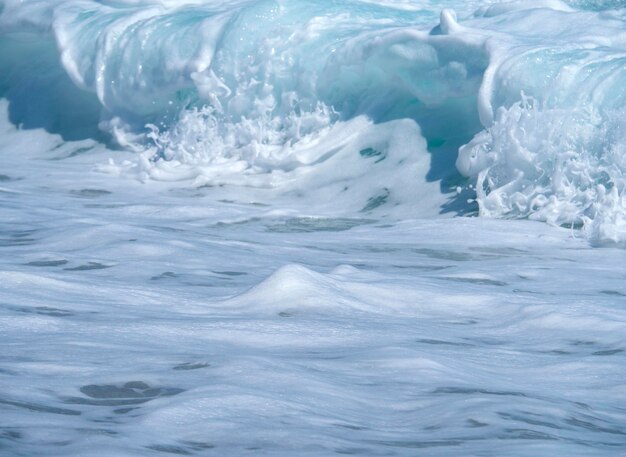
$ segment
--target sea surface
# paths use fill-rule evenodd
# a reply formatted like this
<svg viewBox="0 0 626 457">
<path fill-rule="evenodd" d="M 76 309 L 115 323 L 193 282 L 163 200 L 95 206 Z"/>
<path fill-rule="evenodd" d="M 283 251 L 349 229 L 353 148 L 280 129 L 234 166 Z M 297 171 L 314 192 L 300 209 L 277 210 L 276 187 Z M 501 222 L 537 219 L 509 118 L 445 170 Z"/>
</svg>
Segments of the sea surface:
<svg viewBox="0 0 626 457">
<path fill-rule="evenodd" d="M 626 457 L 626 3 L 622 0 L 225 0 L 0 0 L 0 455 L 4 457 L 279 456 Z"/>
</svg>

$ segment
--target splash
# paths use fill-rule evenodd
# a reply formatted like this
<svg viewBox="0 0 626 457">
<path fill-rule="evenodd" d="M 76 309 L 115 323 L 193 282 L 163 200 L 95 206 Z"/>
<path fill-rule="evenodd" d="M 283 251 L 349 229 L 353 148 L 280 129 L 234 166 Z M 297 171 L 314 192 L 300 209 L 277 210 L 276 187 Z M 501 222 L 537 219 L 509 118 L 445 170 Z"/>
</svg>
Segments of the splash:
<svg viewBox="0 0 626 457">
<path fill-rule="evenodd" d="M 493 126 L 476 135 L 472 141 L 460 149 L 457 166 L 462 173 L 476 178 L 476 191 L 481 215 L 489 217 L 526 217 L 560 225 L 582 225 L 594 238 L 621 241 L 623 224 L 619 222 L 626 207 L 622 206 L 626 187 L 626 163 L 624 159 L 625 139 L 621 111 L 605 117 L 591 110 L 570 110 L 544 108 L 534 99 L 523 96 L 522 100 L 508 109 L 500 108 Z M 607 225 L 613 225 L 615 230 L 610 236 Z"/>
</svg>

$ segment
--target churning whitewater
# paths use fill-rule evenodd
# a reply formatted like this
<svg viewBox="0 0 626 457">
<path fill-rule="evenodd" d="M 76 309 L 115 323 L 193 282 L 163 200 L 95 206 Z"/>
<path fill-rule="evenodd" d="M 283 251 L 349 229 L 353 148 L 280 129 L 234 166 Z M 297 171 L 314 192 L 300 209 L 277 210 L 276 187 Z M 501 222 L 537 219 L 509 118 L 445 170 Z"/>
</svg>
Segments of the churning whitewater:
<svg viewBox="0 0 626 457">
<path fill-rule="evenodd" d="M 227 0 L 0 0 L 0 454 L 10 456 L 270 455 L 275 456 L 624 456 L 626 449 L 626 3 L 621 0 Z"/>
<path fill-rule="evenodd" d="M 467 196 L 474 197 L 481 216 L 522 217 L 578 226 L 594 241 L 622 242 L 626 236 L 624 101 L 626 97 L 624 11 L 619 2 L 516 1 L 481 5 L 476 2 L 373 2 L 245 1 L 227 2 L 195 1 L 181 6 L 178 2 L 7 1 L 2 13 L 2 64 L 12 70 L 3 75 L 4 94 L 11 104 L 13 123 L 47 128 L 70 139 L 107 134 L 116 145 L 139 152 L 133 166 L 117 166 L 117 172 L 166 181 L 188 181 L 192 187 L 227 184 L 273 190 L 281 196 L 299 190 L 313 207 L 321 199 L 337 199 L 341 212 L 360 210 L 375 198 L 403 208 L 384 212 L 420 216 L 437 214 L 458 183 L 465 190 L 454 211 L 475 211 Z M 426 182 L 441 182 L 441 193 Z"/>
</svg>

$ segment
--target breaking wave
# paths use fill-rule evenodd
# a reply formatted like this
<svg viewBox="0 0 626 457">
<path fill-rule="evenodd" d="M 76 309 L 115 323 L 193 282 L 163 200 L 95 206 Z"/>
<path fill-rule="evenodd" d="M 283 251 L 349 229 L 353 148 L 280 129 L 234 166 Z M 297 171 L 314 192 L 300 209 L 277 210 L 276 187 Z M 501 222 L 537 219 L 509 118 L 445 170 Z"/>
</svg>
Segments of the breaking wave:
<svg viewBox="0 0 626 457">
<path fill-rule="evenodd" d="M 624 108 L 626 100 L 626 9 L 622 1 L 540 0 L 497 2 L 370 1 L 318 2 L 305 0 L 159 1 L 4 1 L 0 16 L 0 65 L 11 70 L 0 75 L 0 95 L 9 100 L 11 121 L 26 128 L 42 127 L 69 140 L 95 137 L 138 152 L 135 163 L 107 165 L 146 179 L 189 182 L 195 186 L 241 186 L 266 194 L 268 199 L 303 196 L 306 206 L 340 213 L 359 212 L 418 217 L 446 212 L 464 214 L 476 209 L 482 216 L 537 219 L 560 225 L 581 226 L 594 241 L 626 241 L 626 209 Z"/>
</svg>

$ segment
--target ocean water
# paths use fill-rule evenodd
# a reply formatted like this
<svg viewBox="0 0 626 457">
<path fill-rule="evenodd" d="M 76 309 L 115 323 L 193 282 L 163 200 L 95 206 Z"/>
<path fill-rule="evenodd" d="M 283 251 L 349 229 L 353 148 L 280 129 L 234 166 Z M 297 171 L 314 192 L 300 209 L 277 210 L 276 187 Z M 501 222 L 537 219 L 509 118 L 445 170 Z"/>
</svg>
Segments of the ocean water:
<svg viewBox="0 0 626 457">
<path fill-rule="evenodd" d="M 626 450 L 626 4 L 621 0 L 343 0 L 0 0 L 0 455 L 5 456 L 371 456 L 625 456 Z"/>
</svg>

